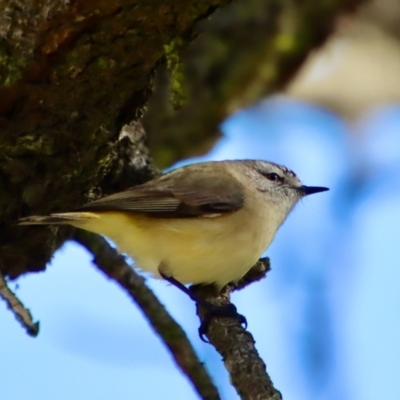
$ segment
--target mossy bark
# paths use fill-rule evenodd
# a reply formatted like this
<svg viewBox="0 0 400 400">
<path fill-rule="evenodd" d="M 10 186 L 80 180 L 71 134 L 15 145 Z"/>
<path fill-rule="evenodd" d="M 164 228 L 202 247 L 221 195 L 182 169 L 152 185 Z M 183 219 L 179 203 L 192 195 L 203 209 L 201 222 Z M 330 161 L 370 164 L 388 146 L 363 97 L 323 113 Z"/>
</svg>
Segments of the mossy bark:
<svg viewBox="0 0 400 400">
<path fill-rule="evenodd" d="M 120 188 L 114 173 L 121 161 L 121 128 L 127 123 L 141 117 L 146 109 L 145 125 L 149 134 L 147 142 L 155 162 L 162 167 L 179 159 L 208 150 L 219 136 L 218 125 L 231 112 L 285 86 L 310 51 L 326 39 L 338 14 L 358 4 L 360 0 L 333 0 L 317 2 L 313 0 L 238 0 L 226 6 L 231 0 L 168 0 L 160 1 L 138 0 L 80 0 L 72 1 L 4 0 L 0 6 L 0 269 L 6 277 L 16 277 L 26 272 L 43 270 L 54 251 L 69 236 L 68 229 L 24 228 L 12 225 L 19 217 L 73 209 L 98 195 Z M 129 174 L 131 184 L 150 178 L 154 169 L 148 157 L 142 166 L 147 173 Z M 155 71 L 163 65 L 170 73 L 166 84 L 155 79 Z M 131 156 L 143 150 L 144 142 L 132 140 L 127 147 Z M 148 104 L 155 81 L 160 89 Z"/>
<path fill-rule="evenodd" d="M 142 113 L 151 92 L 152 78 L 155 68 L 165 59 L 166 49 L 171 49 L 171 43 L 180 42 L 184 48 L 192 39 L 192 29 L 197 21 L 207 17 L 215 8 L 227 4 L 228 0 L 143 1 L 137 0 L 95 1 L 79 0 L 74 2 L 29 0 L 22 2 L 4 0 L 0 6 L 0 267 L 5 275 L 15 277 L 26 271 L 42 270 L 54 251 L 69 234 L 64 230 L 54 235 L 48 228 L 24 229 L 10 225 L 22 215 L 71 209 L 87 201 L 93 191 L 108 173 L 116 160 L 114 147 L 123 124 L 139 117 Z"/>
</svg>

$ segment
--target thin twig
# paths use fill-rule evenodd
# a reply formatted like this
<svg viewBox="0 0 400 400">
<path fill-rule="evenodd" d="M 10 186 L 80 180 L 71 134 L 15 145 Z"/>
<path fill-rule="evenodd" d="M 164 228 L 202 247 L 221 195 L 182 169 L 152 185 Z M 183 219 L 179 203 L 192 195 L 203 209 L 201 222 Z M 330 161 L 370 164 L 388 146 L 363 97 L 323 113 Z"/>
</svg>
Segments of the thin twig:
<svg viewBox="0 0 400 400">
<path fill-rule="evenodd" d="M 81 230 L 77 230 L 73 238 L 94 255 L 94 263 L 105 275 L 118 283 L 138 305 L 140 309 L 148 320 L 153 328 L 165 344 L 181 370 L 188 378 L 201 398 L 205 400 L 220 400 L 219 394 L 210 377 L 205 368 L 198 358 L 192 346 L 185 333 L 179 325 L 168 313 L 151 290 L 145 284 L 144 279 L 133 270 L 126 262 L 123 256 L 110 246 L 107 241 L 100 236 Z"/>
<path fill-rule="evenodd" d="M 222 356 L 226 367 L 230 375 L 230 379 L 232 384 L 236 389 L 242 400 L 279 400 L 282 398 L 280 393 L 274 386 L 266 370 L 266 365 L 260 357 L 255 347 L 255 342 L 252 335 L 242 327 L 237 320 L 230 318 L 213 318 L 208 329 L 207 336 L 210 342 Z M 196 295 L 216 305 L 225 305 L 230 303 L 230 293 L 235 290 L 240 289 L 248 285 L 252 282 L 257 281 L 263 278 L 269 269 L 269 259 L 263 259 L 258 262 L 240 282 L 236 285 L 228 285 L 224 291 L 217 296 L 212 287 L 198 286 L 192 288 Z M 202 307 L 198 307 L 198 314 L 201 321 L 204 319 L 205 311 Z"/>
<path fill-rule="evenodd" d="M 267 273 L 271 270 L 270 263 L 270 259 L 267 257 L 260 259 L 239 281 L 230 285 L 231 292 L 241 290 L 251 284 L 261 280 L 265 278 Z"/>
<path fill-rule="evenodd" d="M 13 313 L 22 326 L 30 336 L 35 337 L 38 335 L 39 329 L 39 322 L 34 322 L 32 316 L 30 312 L 17 297 L 9 288 L 6 281 L 4 277 L 0 271 L 0 297 L 7 303 L 8 307 Z"/>
</svg>

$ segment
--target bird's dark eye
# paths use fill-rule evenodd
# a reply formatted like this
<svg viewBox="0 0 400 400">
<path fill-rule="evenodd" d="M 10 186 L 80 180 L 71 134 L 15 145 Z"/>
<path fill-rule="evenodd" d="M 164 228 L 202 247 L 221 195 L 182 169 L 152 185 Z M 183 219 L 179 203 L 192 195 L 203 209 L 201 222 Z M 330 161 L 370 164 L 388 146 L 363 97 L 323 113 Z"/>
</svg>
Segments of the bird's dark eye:
<svg viewBox="0 0 400 400">
<path fill-rule="evenodd" d="M 276 173 L 269 173 L 265 175 L 268 180 L 273 181 L 280 181 L 281 179 L 281 177 Z"/>
</svg>

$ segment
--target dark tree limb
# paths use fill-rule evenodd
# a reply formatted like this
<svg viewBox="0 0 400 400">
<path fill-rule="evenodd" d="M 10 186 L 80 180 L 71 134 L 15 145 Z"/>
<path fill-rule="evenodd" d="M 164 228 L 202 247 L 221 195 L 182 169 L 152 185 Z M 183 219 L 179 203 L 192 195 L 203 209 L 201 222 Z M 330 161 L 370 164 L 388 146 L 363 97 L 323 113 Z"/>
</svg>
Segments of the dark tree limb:
<svg viewBox="0 0 400 400">
<path fill-rule="evenodd" d="M 100 236 L 81 230 L 75 230 L 74 239 L 94 255 L 93 264 L 109 278 L 116 282 L 132 299 L 138 306 L 155 331 L 167 347 L 179 368 L 187 377 L 201 398 L 205 400 L 221 400 L 218 392 L 205 368 L 198 358 L 185 333 L 180 326 L 169 314 L 154 294 L 146 285 L 143 277 L 137 274 L 126 262 L 123 256 L 110 246 L 105 239 Z"/>
<path fill-rule="evenodd" d="M 0 271 L 0 296 L 6 303 L 8 307 L 12 312 L 16 318 L 21 324 L 29 335 L 34 337 L 38 335 L 39 329 L 39 322 L 34 322 L 33 318 L 29 310 L 23 304 L 14 293 L 10 290 L 4 277 Z"/>
<path fill-rule="evenodd" d="M 255 342 L 253 337 L 250 332 L 244 329 L 236 319 L 228 318 L 213 318 L 210 323 L 207 335 L 210 342 L 221 355 L 225 365 L 229 373 L 231 382 L 237 391 L 242 400 L 281 400 L 281 393 L 274 387 L 272 381 L 267 372 L 265 363 L 260 357 L 255 347 Z M 228 285 L 222 293 L 216 294 L 214 288 L 210 286 L 195 286 L 191 288 L 197 296 L 216 305 L 226 305 L 230 303 L 230 293 L 235 290 L 239 290 L 255 281 L 263 279 L 270 268 L 269 263 L 269 259 L 261 259 L 237 285 Z M 199 306 L 197 311 L 201 321 L 203 321 L 206 311 L 203 307 Z"/>
</svg>

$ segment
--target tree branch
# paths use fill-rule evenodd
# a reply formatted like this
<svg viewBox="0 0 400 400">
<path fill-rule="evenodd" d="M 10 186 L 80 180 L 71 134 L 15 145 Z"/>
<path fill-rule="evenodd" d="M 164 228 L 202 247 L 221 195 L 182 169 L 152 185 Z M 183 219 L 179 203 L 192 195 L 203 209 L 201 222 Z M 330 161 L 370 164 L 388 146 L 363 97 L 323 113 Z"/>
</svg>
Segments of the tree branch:
<svg viewBox="0 0 400 400">
<path fill-rule="evenodd" d="M 143 277 L 137 274 L 126 262 L 123 256 L 110 246 L 105 239 L 100 236 L 81 230 L 75 230 L 74 239 L 94 255 L 93 262 L 107 277 L 115 281 L 132 299 L 138 306 L 155 331 L 167 347 L 179 368 L 186 375 L 201 398 L 205 400 L 220 400 L 219 394 L 204 366 L 198 358 L 184 331 L 169 314 L 154 294 L 146 285 Z"/>
<path fill-rule="evenodd" d="M 231 382 L 237 391 L 242 400 L 279 400 L 282 398 L 280 392 L 274 387 L 271 379 L 266 371 L 266 365 L 260 357 L 255 347 L 255 342 L 253 337 L 250 332 L 246 331 L 237 320 L 230 318 L 213 318 L 210 323 L 207 335 L 210 342 L 222 356 L 225 365 L 230 375 Z M 228 285 L 222 293 L 216 295 L 215 290 L 212 286 L 197 286 L 190 288 L 195 292 L 197 296 L 216 305 L 226 305 L 230 303 L 230 293 L 235 290 L 239 290 L 253 282 L 264 278 L 270 267 L 268 258 L 259 261 L 237 285 Z M 200 306 L 197 311 L 201 321 L 203 322 L 206 310 Z"/>
<path fill-rule="evenodd" d="M 9 288 L 5 279 L 0 271 L 0 297 L 5 301 L 8 306 L 8 308 L 12 311 L 16 318 L 21 324 L 29 335 L 34 337 L 38 335 L 39 329 L 39 322 L 34 322 L 32 316 L 30 312 L 17 297 Z"/>
<path fill-rule="evenodd" d="M 241 290 L 249 285 L 253 283 L 261 280 L 265 278 L 267 273 L 271 270 L 270 263 L 270 259 L 267 257 L 260 259 L 238 282 L 230 284 L 231 292 Z"/>
</svg>

